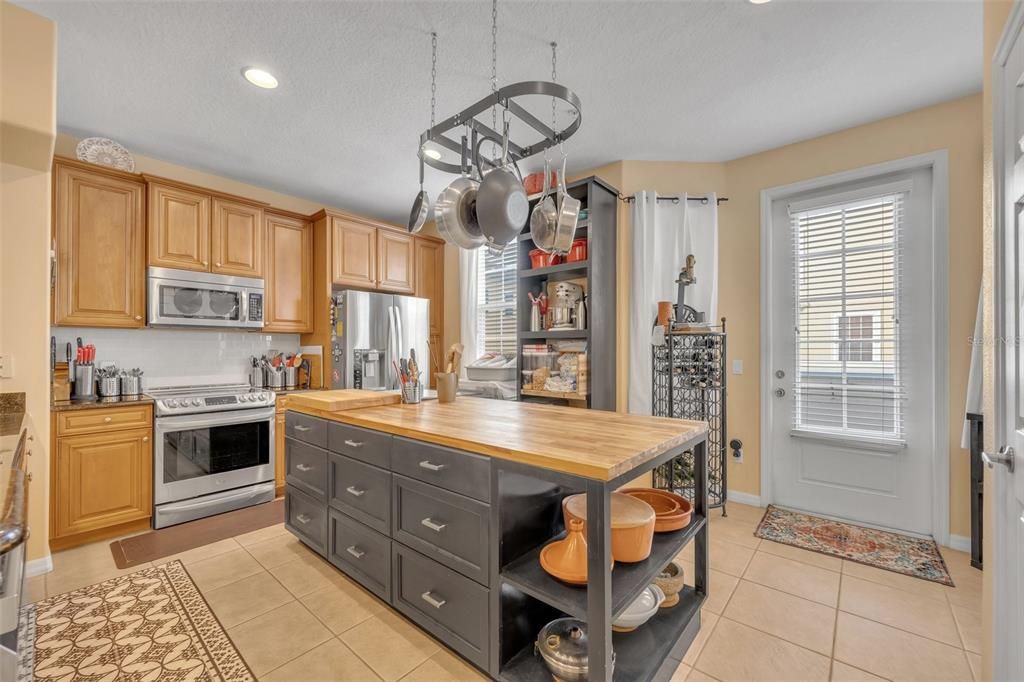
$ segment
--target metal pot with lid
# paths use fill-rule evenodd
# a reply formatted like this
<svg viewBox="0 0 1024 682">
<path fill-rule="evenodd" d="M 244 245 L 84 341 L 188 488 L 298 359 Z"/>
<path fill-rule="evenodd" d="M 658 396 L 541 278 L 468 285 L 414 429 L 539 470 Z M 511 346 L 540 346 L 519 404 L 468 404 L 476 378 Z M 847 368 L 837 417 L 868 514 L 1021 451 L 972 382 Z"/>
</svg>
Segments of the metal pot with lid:
<svg viewBox="0 0 1024 682">
<path fill-rule="evenodd" d="M 552 675 L 559 682 L 584 682 L 589 679 L 587 625 L 584 621 L 573 618 L 560 618 L 550 622 L 541 629 L 535 644 L 536 651 L 540 654 Z M 615 656 L 613 652 L 612 662 L 614 668 Z"/>
</svg>

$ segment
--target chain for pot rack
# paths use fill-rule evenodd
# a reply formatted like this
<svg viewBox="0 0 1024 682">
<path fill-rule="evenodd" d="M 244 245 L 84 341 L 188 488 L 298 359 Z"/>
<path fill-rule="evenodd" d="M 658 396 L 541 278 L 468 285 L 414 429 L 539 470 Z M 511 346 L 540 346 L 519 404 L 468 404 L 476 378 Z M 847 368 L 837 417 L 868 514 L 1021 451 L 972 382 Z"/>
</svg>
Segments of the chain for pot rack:
<svg viewBox="0 0 1024 682">
<path fill-rule="evenodd" d="M 707 439 L 708 508 L 720 507 L 726 516 L 727 475 L 726 464 L 726 321 L 722 317 L 721 324 L 695 330 L 678 330 L 665 334 L 665 344 L 652 346 L 652 415 L 706 421 L 709 427 Z M 653 487 L 676 492 L 692 501 L 694 492 L 693 453 L 688 451 L 653 470 Z"/>
</svg>

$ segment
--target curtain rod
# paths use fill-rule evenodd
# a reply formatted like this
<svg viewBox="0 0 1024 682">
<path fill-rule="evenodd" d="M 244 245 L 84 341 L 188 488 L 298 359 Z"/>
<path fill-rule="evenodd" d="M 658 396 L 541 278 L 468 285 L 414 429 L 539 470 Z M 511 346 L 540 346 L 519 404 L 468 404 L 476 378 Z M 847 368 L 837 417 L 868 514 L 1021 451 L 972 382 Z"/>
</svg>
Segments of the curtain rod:
<svg viewBox="0 0 1024 682">
<path fill-rule="evenodd" d="M 656 201 L 670 201 L 675 204 L 679 203 L 681 197 L 675 196 L 659 196 Z M 685 197 L 689 201 L 698 201 L 705 205 L 710 200 L 706 197 Z M 619 193 L 618 198 L 627 203 L 632 203 L 636 200 L 634 196 L 624 196 Z M 721 197 L 716 200 L 717 205 L 730 200 L 727 197 Z"/>
</svg>

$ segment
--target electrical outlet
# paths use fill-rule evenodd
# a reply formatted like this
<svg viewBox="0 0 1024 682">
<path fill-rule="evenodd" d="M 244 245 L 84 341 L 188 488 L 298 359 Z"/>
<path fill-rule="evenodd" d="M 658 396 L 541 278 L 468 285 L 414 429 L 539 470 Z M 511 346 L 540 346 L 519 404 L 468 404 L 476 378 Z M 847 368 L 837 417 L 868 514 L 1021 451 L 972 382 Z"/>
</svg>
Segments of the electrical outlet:
<svg viewBox="0 0 1024 682">
<path fill-rule="evenodd" d="M 732 363 L 732 373 L 735 375 L 743 375 L 743 359 L 734 359 Z"/>
<path fill-rule="evenodd" d="M 13 375 L 13 358 L 10 354 L 0 354 L 0 378 L 11 378 Z"/>
</svg>

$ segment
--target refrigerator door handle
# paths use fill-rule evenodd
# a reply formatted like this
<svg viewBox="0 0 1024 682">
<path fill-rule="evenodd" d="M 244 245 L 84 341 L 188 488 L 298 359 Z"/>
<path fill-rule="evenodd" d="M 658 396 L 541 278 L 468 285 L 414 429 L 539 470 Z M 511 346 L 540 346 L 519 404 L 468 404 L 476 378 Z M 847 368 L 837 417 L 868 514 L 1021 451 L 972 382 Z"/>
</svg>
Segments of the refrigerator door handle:
<svg viewBox="0 0 1024 682">
<path fill-rule="evenodd" d="M 398 363 L 395 314 L 394 306 L 388 306 L 388 362 L 389 366 L 386 371 L 388 376 L 394 369 Z M 399 383 L 399 377 L 395 375 L 395 384 Z M 386 388 L 391 389 L 396 387 L 395 385 L 390 385 Z"/>
<path fill-rule="evenodd" d="M 402 344 L 404 337 L 402 323 L 401 308 L 397 307 L 394 308 L 395 312 L 397 330 L 396 339 L 397 337 L 398 355 L 401 358 L 406 356 Z"/>
</svg>

